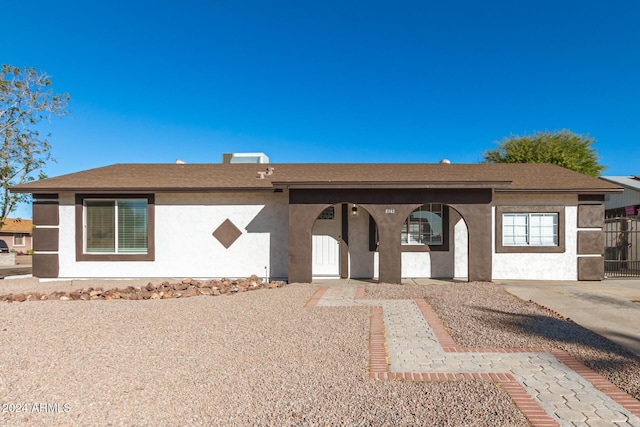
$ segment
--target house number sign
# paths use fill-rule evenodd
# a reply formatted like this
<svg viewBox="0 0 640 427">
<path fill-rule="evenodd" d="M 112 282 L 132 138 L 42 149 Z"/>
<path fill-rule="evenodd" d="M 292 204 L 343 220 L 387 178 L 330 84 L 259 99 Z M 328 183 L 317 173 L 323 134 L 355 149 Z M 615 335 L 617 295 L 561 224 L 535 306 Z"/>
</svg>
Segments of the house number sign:
<svg viewBox="0 0 640 427">
<path fill-rule="evenodd" d="M 395 214 L 395 209 L 388 208 L 386 209 L 385 210 L 385 214 Z"/>
</svg>

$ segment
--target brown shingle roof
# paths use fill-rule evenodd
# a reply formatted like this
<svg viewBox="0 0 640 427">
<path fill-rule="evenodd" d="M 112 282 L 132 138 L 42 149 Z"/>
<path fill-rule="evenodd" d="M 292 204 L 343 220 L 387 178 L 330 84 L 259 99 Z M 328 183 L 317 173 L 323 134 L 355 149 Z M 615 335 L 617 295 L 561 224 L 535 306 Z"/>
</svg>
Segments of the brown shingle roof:
<svg viewBox="0 0 640 427">
<path fill-rule="evenodd" d="M 32 224 L 32 220 L 27 219 L 15 218 L 6 218 L 3 225 L 0 229 L 0 232 L 19 233 L 31 234 L 33 226 Z"/>
<path fill-rule="evenodd" d="M 492 187 L 499 191 L 560 191 L 583 192 L 617 192 L 620 186 L 549 164 L 317 164 L 117 164 L 19 185 L 11 189 L 15 192 L 40 193 L 63 192 L 165 192 L 239 190 L 270 190 L 276 187 L 310 187 L 319 188 L 344 187 L 392 188 L 413 187 L 431 188 L 454 187 Z M 273 168 L 273 174 L 259 180 L 257 172 L 265 172 L 268 168 Z"/>
</svg>

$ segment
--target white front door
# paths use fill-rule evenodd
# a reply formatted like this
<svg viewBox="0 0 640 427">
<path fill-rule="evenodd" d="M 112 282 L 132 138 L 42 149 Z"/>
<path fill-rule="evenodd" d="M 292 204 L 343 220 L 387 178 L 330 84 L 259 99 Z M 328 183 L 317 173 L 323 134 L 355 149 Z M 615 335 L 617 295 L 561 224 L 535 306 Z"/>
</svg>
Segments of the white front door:
<svg viewBox="0 0 640 427">
<path fill-rule="evenodd" d="M 339 257 L 340 253 L 338 240 L 331 236 L 327 235 L 312 235 L 312 275 L 315 277 L 339 277 Z"/>
</svg>

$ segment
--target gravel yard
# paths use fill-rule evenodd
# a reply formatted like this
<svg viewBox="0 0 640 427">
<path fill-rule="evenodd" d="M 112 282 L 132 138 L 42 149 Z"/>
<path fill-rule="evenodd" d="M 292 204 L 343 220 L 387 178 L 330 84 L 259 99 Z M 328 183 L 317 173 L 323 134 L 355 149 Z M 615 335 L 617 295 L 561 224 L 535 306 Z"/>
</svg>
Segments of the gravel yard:
<svg viewBox="0 0 640 427">
<path fill-rule="evenodd" d="M 311 285 L 295 284 L 281 288 L 214 297 L 201 296 L 183 299 L 135 301 L 49 301 L 0 304 L 0 404 L 0 425 L 130 425 L 283 426 L 289 425 L 400 426 L 527 426 L 527 421 L 513 405 L 508 395 L 491 382 L 475 380 L 436 382 L 373 381 L 368 376 L 369 311 L 367 307 L 321 307 L 305 310 L 304 305 L 317 288 Z M 557 319 L 535 305 L 517 300 L 493 284 L 448 283 L 429 285 L 367 285 L 367 298 L 425 298 L 440 315 L 456 341 L 463 346 L 540 347 L 563 348 L 609 378 L 614 383 L 638 397 L 640 370 L 638 358 L 576 325 Z"/>
</svg>

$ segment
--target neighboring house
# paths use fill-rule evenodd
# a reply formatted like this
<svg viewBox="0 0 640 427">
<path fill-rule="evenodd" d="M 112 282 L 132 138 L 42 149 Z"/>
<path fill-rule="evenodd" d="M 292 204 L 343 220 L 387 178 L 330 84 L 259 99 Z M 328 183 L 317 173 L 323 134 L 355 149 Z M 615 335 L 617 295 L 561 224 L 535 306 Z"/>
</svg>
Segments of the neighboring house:
<svg viewBox="0 0 640 427">
<path fill-rule="evenodd" d="M 621 193 L 608 195 L 605 199 L 605 218 L 638 217 L 640 208 L 640 176 L 603 176 L 601 179 L 622 187 L 624 191 Z"/>
<path fill-rule="evenodd" d="M 640 218 L 639 214 L 640 208 L 640 176 L 605 176 L 601 179 L 620 186 L 624 189 L 622 193 L 608 195 L 605 199 L 605 216 L 606 220 L 605 231 L 605 275 L 612 277 L 640 277 Z"/>
<path fill-rule="evenodd" d="M 13 192 L 33 194 L 34 246 L 33 273 L 40 277 L 243 277 L 251 274 L 308 283 L 315 277 L 376 278 L 382 282 L 399 283 L 402 277 L 465 278 L 471 281 L 505 279 L 575 280 L 601 280 L 604 275 L 604 196 L 621 192 L 620 186 L 548 164 L 118 164 L 23 184 L 12 188 Z"/>
<path fill-rule="evenodd" d="M 6 218 L 0 230 L 0 239 L 4 240 L 7 244 L 9 251 L 13 251 L 17 253 L 21 253 L 25 254 L 32 249 L 32 229 L 33 227 L 32 220 L 17 218 Z"/>
</svg>

